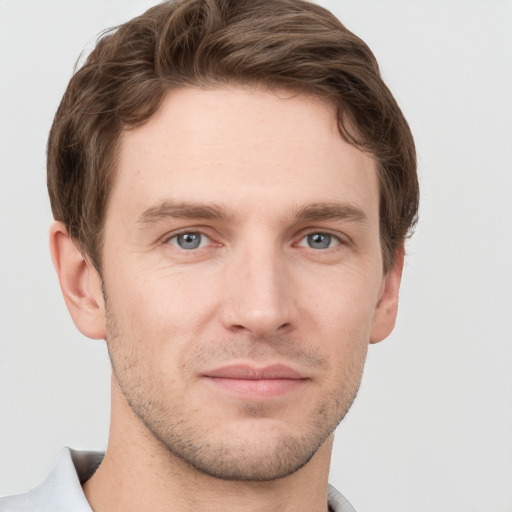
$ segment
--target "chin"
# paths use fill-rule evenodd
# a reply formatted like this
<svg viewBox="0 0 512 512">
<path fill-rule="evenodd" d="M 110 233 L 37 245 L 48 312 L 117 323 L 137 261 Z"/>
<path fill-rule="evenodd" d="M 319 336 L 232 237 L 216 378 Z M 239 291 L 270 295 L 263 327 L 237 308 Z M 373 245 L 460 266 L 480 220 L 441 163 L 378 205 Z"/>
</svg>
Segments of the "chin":
<svg viewBox="0 0 512 512">
<path fill-rule="evenodd" d="M 235 481 L 271 481 L 286 477 L 298 471 L 309 462 L 326 439 L 320 439 L 296 438 L 283 435 L 277 438 L 271 435 L 264 439 L 248 441 L 239 437 L 234 443 L 233 440 L 205 443 L 198 445 L 184 442 L 164 445 L 170 454 L 178 459 L 191 469 L 217 479 Z"/>
<path fill-rule="evenodd" d="M 166 422 L 150 423 L 143 421 L 150 434 L 176 463 L 186 471 L 197 472 L 218 479 L 236 481 L 270 481 L 284 478 L 298 471 L 310 461 L 329 438 L 341 419 L 339 415 L 326 415 L 325 409 L 316 411 L 309 421 L 301 423 L 297 418 L 293 421 L 281 419 L 244 416 L 231 423 L 206 421 L 202 423 L 186 421 L 179 423 Z"/>
</svg>

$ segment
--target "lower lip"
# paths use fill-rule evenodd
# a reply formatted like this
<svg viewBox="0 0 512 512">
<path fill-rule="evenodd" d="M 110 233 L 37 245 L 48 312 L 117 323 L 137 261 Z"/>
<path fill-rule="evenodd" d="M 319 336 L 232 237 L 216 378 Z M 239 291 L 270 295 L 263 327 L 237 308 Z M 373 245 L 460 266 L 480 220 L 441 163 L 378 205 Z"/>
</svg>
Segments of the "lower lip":
<svg viewBox="0 0 512 512">
<path fill-rule="evenodd" d="M 208 377 L 208 380 L 217 387 L 245 398 L 250 399 L 266 399 L 281 396 L 291 392 L 299 390 L 306 383 L 307 379 L 258 379 L 254 380 L 213 377 Z"/>
</svg>

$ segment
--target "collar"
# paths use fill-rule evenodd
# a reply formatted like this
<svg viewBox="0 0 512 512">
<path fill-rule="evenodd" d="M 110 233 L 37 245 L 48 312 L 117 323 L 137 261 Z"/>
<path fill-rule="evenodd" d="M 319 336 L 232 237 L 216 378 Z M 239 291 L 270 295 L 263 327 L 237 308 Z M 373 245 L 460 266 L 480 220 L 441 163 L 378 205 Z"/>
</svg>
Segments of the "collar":
<svg viewBox="0 0 512 512">
<path fill-rule="evenodd" d="M 103 460 L 104 452 L 78 451 L 66 447 L 59 453 L 55 467 L 40 485 L 27 493 L 0 499 L 0 511 L 5 512 L 93 512 L 82 490 L 82 484 L 90 478 Z M 357 512 L 340 492 L 336 490 L 333 486 L 329 485 L 328 490 L 328 498 L 329 510 L 333 512 Z"/>
</svg>

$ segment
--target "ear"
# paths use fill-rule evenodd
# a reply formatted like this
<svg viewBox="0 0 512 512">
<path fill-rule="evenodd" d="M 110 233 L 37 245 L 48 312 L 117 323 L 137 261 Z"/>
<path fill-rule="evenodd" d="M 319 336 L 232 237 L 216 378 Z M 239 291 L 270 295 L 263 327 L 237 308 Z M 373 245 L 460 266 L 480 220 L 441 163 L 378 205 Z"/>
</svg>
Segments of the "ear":
<svg viewBox="0 0 512 512">
<path fill-rule="evenodd" d="M 86 261 L 69 235 L 64 225 L 60 222 L 54 222 L 50 229 L 50 249 L 52 258 L 58 277 L 65 302 L 76 327 L 87 337 L 95 339 L 104 339 L 106 335 L 105 324 L 105 308 L 102 289 L 101 279 L 98 273 L 92 265 Z"/>
<path fill-rule="evenodd" d="M 374 313 L 370 337 L 370 343 L 378 343 L 387 337 L 393 330 L 397 316 L 399 291 L 404 261 L 404 249 L 401 248 L 396 251 L 393 266 L 384 277 L 379 294 L 379 299 Z"/>
</svg>

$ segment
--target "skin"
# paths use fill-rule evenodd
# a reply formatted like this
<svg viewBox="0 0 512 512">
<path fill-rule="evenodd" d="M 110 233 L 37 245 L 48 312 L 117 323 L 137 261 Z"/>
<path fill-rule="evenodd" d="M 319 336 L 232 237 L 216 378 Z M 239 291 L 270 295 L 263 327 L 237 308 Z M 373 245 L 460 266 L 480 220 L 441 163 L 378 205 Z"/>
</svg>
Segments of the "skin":
<svg viewBox="0 0 512 512">
<path fill-rule="evenodd" d="M 399 250 L 393 269 L 383 276 L 378 213 L 379 200 L 376 161 L 340 138 L 332 108 L 322 100 L 281 91 L 235 87 L 228 89 L 184 89 L 170 92 L 155 116 L 146 125 L 122 134 L 116 181 L 105 220 L 102 278 L 79 253 L 60 222 L 51 227 L 51 250 L 66 302 L 77 327 L 89 338 L 106 338 L 113 367 L 111 432 L 104 462 L 83 489 L 95 512 L 140 510 L 325 511 L 332 433 L 349 408 L 357 392 L 369 342 L 379 342 L 391 332 L 395 322 L 403 256 Z"/>
</svg>

